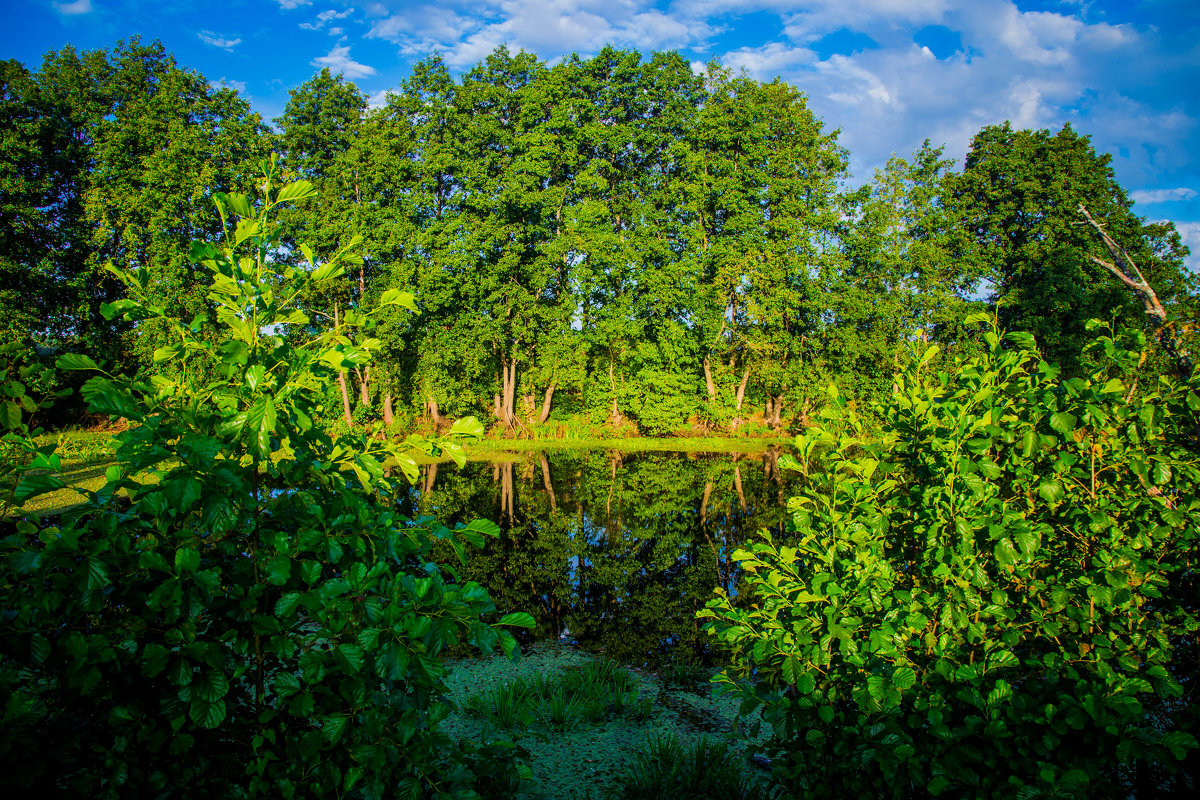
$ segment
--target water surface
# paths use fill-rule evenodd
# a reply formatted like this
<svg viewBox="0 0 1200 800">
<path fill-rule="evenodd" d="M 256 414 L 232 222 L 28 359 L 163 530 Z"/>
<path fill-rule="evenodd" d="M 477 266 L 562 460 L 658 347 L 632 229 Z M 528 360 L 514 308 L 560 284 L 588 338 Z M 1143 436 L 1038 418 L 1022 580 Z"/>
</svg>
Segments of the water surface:
<svg viewBox="0 0 1200 800">
<path fill-rule="evenodd" d="M 778 450 L 748 455 L 725 453 L 625 452 L 594 450 L 521 453 L 512 461 L 475 461 L 460 469 L 446 463 L 423 467 L 420 481 L 405 501 L 407 513 L 425 513 L 450 523 L 484 517 L 500 523 L 502 536 L 469 553 L 463 577 L 486 586 L 501 612 L 526 611 L 538 620 L 534 637 L 567 639 L 626 664 L 659 666 L 665 661 L 708 664 L 713 658 L 695 615 L 719 585 L 736 594 L 739 576 L 731 555 L 760 529 L 783 530 L 792 474 L 777 469 Z"/>
</svg>

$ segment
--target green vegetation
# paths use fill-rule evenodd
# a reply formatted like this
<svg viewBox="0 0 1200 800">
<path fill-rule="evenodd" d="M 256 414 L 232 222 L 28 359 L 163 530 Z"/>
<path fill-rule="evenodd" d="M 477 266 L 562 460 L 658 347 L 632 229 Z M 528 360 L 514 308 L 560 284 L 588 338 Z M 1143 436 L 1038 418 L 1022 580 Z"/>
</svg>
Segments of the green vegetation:
<svg viewBox="0 0 1200 800">
<path fill-rule="evenodd" d="M 1062 379 L 1059 369 L 1038 358 L 1030 335 L 987 333 L 987 352 L 930 376 L 931 349 L 916 352 L 893 400 L 882 409 L 884 437 L 863 441 L 854 425 L 838 436 L 816 428 L 797 439 L 798 455 L 788 465 L 807 476 L 806 490 L 792 500 L 796 538 L 778 542 L 768 536 L 735 554 L 753 589 L 750 606 L 720 595 L 701 614 L 732 662 L 721 680 L 772 726 L 777 779 L 797 797 L 1036 797 L 1159 796 L 1161 784 L 1191 755 L 1191 781 L 1196 779 L 1197 686 L 1200 628 L 1196 566 L 1200 557 L 1200 396 L 1194 375 L 1135 391 L 1146 342 L 1100 337 L 1087 352 L 1085 376 Z"/>
<path fill-rule="evenodd" d="M 337 279 L 309 288 L 310 325 L 364 346 L 366 335 L 346 320 L 393 292 L 415 292 L 423 314 L 386 306 L 371 333 L 373 361 L 339 369 L 316 410 L 321 422 L 366 431 L 379 422 L 390 432 L 445 430 L 451 420 L 474 414 L 504 438 L 585 439 L 632 435 L 783 435 L 805 426 L 825 403 L 829 383 L 865 406 L 890 393 L 914 338 L 939 344 L 947 356 L 980 351 L 980 327 L 962 322 L 973 309 L 997 308 L 1005 329 L 1032 332 L 1049 358 L 1074 375 L 1087 318 L 1115 321 L 1124 331 L 1141 329 L 1143 313 L 1127 288 L 1090 259 L 1111 257 L 1077 210 L 1082 203 L 1128 251 L 1179 321 L 1195 318 L 1198 279 L 1182 266 L 1187 252 L 1172 225 L 1138 219 L 1106 156 L 1069 126 L 1056 133 L 990 126 L 980 131 L 960 169 L 929 144 L 889 163 L 859 189 L 848 188 L 848 155 L 794 86 L 752 80 L 714 64 L 701 76 L 678 53 L 641 54 L 609 48 L 549 66 L 531 55 L 499 49 L 457 79 L 436 55 L 419 62 L 382 108 L 370 109 L 360 89 L 325 70 L 294 90 L 273 134 L 238 95 L 178 66 L 162 46 L 132 40 L 106 52 L 51 52 L 37 72 L 4 62 L 0 212 L 0 339 L 87 354 L 113 374 L 140 369 L 202 383 L 206 364 L 155 361 L 154 351 L 171 343 L 161 322 L 104 317 L 99 310 L 129 292 L 104 264 L 146 269 L 151 302 L 170 316 L 215 320 L 202 273 L 183 257 L 190 242 L 218 235 L 203 185 L 249 190 L 265 153 L 280 151 L 283 175 L 312 182 L 325 200 L 321 215 L 283 209 L 279 259 L 299 268 L 302 240 L 323 258 L 357 234 L 363 258 Z"/>
<path fill-rule="evenodd" d="M 22 518 L 5 525 L 0 576 L 5 612 L 0 623 L 0 688 L 5 702 L 0 737 L 9 792 L 120 797 L 131 795 L 321 797 L 347 792 L 372 798 L 399 791 L 469 793 L 475 777 L 468 754 L 436 729 L 450 708 L 444 697 L 442 654 L 458 642 L 514 653 L 514 636 L 481 620 L 496 609 L 485 591 L 429 560 L 434 539 L 445 540 L 458 555 L 497 531 L 493 523 L 476 522 L 450 530 L 429 521 L 412 522 L 393 511 L 395 484 L 383 464 L 414 478 L 412 451 L 461 453 L 460 439 L 479 435 L 479 424 L 462 420 L 447 438 L 387 442 L 362 436 L 331 439 L 312 419 L 324 387 L 344 365 L 368 363 L 369 349 L 351 346 L 332 332 L 307 333 L 308 316 L 295 301 L 357 261 L 350 248 L 305 271 L 271 261 L 279 240 L 272 212 L 278 205 L 310 198 L 315 190 L 303 181 L 277 188 L 275 159 L 264 162 L 258 207 L 245 194 L 214 195 L 225 233 L 219 245 L 193 244 L 192 260 L 209 274 L 219 327 L 183 322 L 150 303 L 148 270 L 112 271 L 127 287 L 128 297 L 103 308 L 105 315 L 158 323 L 172 343 L 156 350 L 155 361 L 213 376 L 200 385 L 155 373 L 129 378 L 104 374 L 87 355 L 63 355 L 59 368 L 103 373 L 82 386 L 91 411 L 137 423 L 119 435 L 104 486 L 51 528 Z M 32 468 L 7 478 L 17 503 L 63 486 L 51 448 L 34 449 L 20 416 L 6 415 L 9 442 L 33 454 Z M 361 311 L 346 322 L 369 330 L 373 315 Z M 509 614 L 499 624 L 530 626 L 528 614 Z M 382 299 L 411 308 L 412 298 L 398 293 Z M 6 395 L 20 397 L 20 386 L 6 374 Z M 127 476 L 155 472 L 158 480 L 139 484 Z M 293 324 L 297 336 L 266 333 Z"/>
<path fill-rule="evenodd" d="M 531 779 L 518 786 L 498 787 L 492 796 L 565 800 L 589 800 L 607 797 L 648 798 L 671 797 L 762 797 L 767 774 L 744 757 L 743 744 L 732 734 L 738 703 L 730 698 L 713 697 L 706 682 L 683 691 L 665 684 L 662 675 L 624 668 L 550 641 L 529 647 L 517 663 L 499 657 L 452 662 L 449 677 L 450 696 L 459 709 L 443 723 L 448 735 L 481 742 L 498 735 L 513 753 L 528 759 Z M 717 795 L 652 793 L 666 787 L 716 787 Z M 628 701 L 621 711 L 612 700 L 622 690 Z M 515 707 L 519 711 L 501 728 L 499 717 Z M 744 795 L 720 791 L 734 787 L 747 790 Z M 510 699 L 519 695 L 526 701 L 514 707 Z"/>
<path fill-rule="evenodd" d="M 991 126 L 979 131 L 960 171 L 929 143 L 850 190 L 847 154 L 793 86 L 736 75 L 715 63 L 698 76 L 679 54 L 614 51 L 549 64 L 501 48 L 456 80 L 440 57 L 425 58 L 379 110 L 352 84 L 325 70 L 294 91 L 274 134 L 242 99 L 135 39 L 108 52 L 51 52 L 36 73 L 11 60 L 0 64 L 0 616 L 0 786 L 14 795 L 239 797 L 588 796 L 587 769 L 603 797 L 766 795 L 735 749 L 682 731 L 646 739 L 671 713 L 700 706 L 612 663 L 591 661 L 470 688 L 447 680 L 446 656 L 517 649 L 512 625 L 550 639 L 569 627 L 623 664 L 676 658 L 665 683 L 690 689 L 715 642 L 730 660 L 717 682 L 766 724 L 774 792 L 793 797 L 1146 797 L 1198 781 L 1200 395 L 1188 354 L 1200 297 L 1175 227 L 1142 219 L 1086 135 Z M 492 505 L 479 487 L 435 470 L 485 433 L 475 414 L 490 421 L 499 521 L 436 522 Z M 740 549 L 730 532 L 785 495 L 781 466 L 802 476 L 791 523 Z M 649 448 L 733 454 L 688 470 L 622 469 L 624 454 Z M 566 488 L 596 512 L 563 515 L 546 451 L 603 442 L 604 454 L 576 453 Z M 121 430 L 111 439 L 36 430 L 82 418 L 70 395 Z M 636 764 L 583 756 L 586 746 L 629 752 L 646 743 Z M 515 467 L 546 490 L 517 502 Z M 796 455 L 780 458 L 772 443 L 797 429 Z M 760 462 L 757 509 L 742 468 Z M 604 486 L 571 482 L 588 472 L 608 474 Z"/>
</svg>

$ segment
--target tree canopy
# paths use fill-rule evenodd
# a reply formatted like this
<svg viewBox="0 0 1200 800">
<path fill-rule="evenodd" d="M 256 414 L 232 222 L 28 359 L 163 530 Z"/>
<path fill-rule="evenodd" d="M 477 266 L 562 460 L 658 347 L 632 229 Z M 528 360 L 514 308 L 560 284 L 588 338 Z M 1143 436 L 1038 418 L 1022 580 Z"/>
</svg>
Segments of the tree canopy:
<svg viewBox="0 0 1200 800">
<path fill-rule="evenodd" d="M 363 261 L 313 299 L 314 325 L 352 336 L 346 319 L 390 290 L 413 291 L 422 299 L 420 317 L 388 312 L 376 331 L 378 357 L 371 366 L 345 370 L 325 407 L 346 422 L 478 415 L 516 433 L 564 419 L 635 426 L 645 432 L 785 428 L 809 419 L 831 382 L 864 401 L 891 391 L 910 342 L 921 337 L 951 353 L 979 350 L 979 330 L 962 322 L 973 311 L 992 310 L 1006 328 L 1035 333 L 1044 354 L 1074 371 L 1086 320 L 1096 317 L 1133 330 L 1146 324 L 1135 296 L 1089 259 L 1107 251 L 1077 212 L 1082 204 L 1131 255 L 1177 320 L 1194 318 L 1198 280 L 1183 266 L 1187 251 L 1172 225 L 1139 218 L 1105 155 L 1076 130 L 1015 130 L 1008 122 L 979 131 L 960 170 L 929 141 L 909 157 L 895 156 L 869 180 L 856 186 L 837 135 L 812 113 L 803 92 L 778 80 L 764 83 L 712 63 L 700 74 L 678 53 L 642 54 L 610 48 L 551 64 L 501 47 L 456 79 L 438 55 L 423 59 L 377 109 L 353 83 L 325 69 L 295 89 L 273 132 L 237 94 L 177 65 L 161 44 L 132 40 L 106 52 L 51 52 L 36 73 L 13 61 L 4 63 L 0 227 L 4 337 L 53 348 L 71 345 L 126 370 L 148 365 L 161 341 L 157 323 L 113 323 L 98 312 L 124 292 L 102 269 L 109 262 L 152 270 L 150 290 L 164 310 L 187 319 L 215 313 L 180 253 L 186 241 L 212 234 L 206 186 L 244 189 L 251 164 L 276 149 L 288 174 L 316 184 L 329 210 L 316 217 L 284 216 L 280 258 L 300 264 L 299 240 L 325 255 L 349 236 L 363 237 Z"/>
</svg>

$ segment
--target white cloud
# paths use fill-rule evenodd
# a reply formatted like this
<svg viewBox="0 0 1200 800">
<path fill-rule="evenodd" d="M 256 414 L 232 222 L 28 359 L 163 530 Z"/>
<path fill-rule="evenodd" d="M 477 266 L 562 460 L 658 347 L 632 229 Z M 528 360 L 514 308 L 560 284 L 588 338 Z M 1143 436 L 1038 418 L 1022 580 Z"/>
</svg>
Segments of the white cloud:
<svg viewBox="0 0 1200 800">
<path fill-rule="evenodd" d="M 239 93 L 245 93 L 247 86 L 247 82 L 222 77 L 216 85 L 219 87 L 229 88 Z"/>
<path fill-rule="evenodd" d="M 1179 232 L 1183 243 L 1189 247 L 1191 253 L 1185 262 L 1189 269 L 1195 272 L 1200 272 L 1200 222 L 1176 222 L 1175 227 Z"/>
<path fill-rule="evenodd" d="M 1178 188 L 1132 191 L 1129 196 L 1138 204 L 1153 204 L 1176 201 L 1185 201 L 1197 196 L 1197 191 L 1186 187 L 1178 187 Z"/>
<path fill-rule="evenodd" d="M 68 16 L 82 15 L 90 13 L 94 10 L 90 0 L 75 0 L 74 2 L 66 3 L 55 3 L 54 8 L 61 14 Z"/>
<path fill-rule="evenodd" d="M 330 10 L 324 11 L 318 14 L 315 22 L 306 22 L 298 24 L 300 28 L 315 31 L 320 30 L 329 22 L 333 20 L 343 19 L 347 17 L 355 11 L 354 7 L 350 7 L 341 12 Z M 342 28 L 332 28 L 329 32 L 335 35 L 340 35 Z"/>
<path fill-rule="evenodd" d="M 350 46 L 334 46 L 327 55 L 315 58 L 309 63 L 313 66 L 329 68 L 334 73 L 340 73 L 349 79 L 368 77 L 376 74 L 376 69 L 368 65 L 362 64 L 350 58 Z"/>
<path fill-rule="evenodd" d="M 460 2 L 404 6 L 394 13 L 380 3 L 367 7 L 368 14 L 378 17 L 366 36 L 394 42 L 404 55 L 420 55 L 439 50 L 451 66 L 464 67 L 475 63 L 502 44 L 552 57 L 571 52 L 591 53 L 608 44 L 648 51 L 691 47 L 701 49 L 716 29 L 700 18 L 658 9 L 651 0 L 494 0 L 482 3 Z"/>
<path fill-rule="evenodd" d="M 242 38 L 229 39 L 221 37 L 211 31 L 205 30 L 197 32 L 197 37 L 203 42 L 211 46 L 226 50 L 228 52 L 232 52 L 232 49 L 242 42 Z"/>
<path fill-rule="evenodd" d="M 281 8 L 285 10 L 292 10 L 299 7 L 311 5 L 312 0 L 275 0 Z"/>
<path fill-rule="evenodd" d="M 378 109 L 386 107 L 388 103 L 390 90 L 386 89 L 382 89 L 370 94 L 368 97 L 367 104 L 369 109 Z"/>
</svg>

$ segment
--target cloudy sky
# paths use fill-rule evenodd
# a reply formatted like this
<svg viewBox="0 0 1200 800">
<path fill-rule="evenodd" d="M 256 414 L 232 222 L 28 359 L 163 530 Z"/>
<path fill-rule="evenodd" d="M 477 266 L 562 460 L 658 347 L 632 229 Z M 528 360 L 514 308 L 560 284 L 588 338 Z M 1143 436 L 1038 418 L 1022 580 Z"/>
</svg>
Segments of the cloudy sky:
<svg viewBox="0 0 1200 800">
<path fill-rule="evenodd" d="M 865 179 L 893 153 L 908 155 L 927 137 L 961 161 L 973 134 L 983 126 L 1008 120 L 1021 127 L 1057 129 L 1067 122 L 1091 137 L 1098 150 L 1112 153 L 1118 178 L 1132 193 L 1142 217 L 1174 220 L 1195 253 L 1189 263 L 1200 270 L 1200 4 L 1194 0 L 662 0 L 446 0 L 430 3 L 405 0 L 245 0 L 233 4 L 219 0 L 2 0 L 6 20 L 0 35 L 0 58 L 15 58 L 36 69 L 44 53 L 71 44 L 82 50 L 112 47 L 117 40 L 137 34 L 161 40 L 183 65 L 240 90 L 267 119 L 279 115 L 292 88 L 326 65 L 377 98 L 404 80 L 413 62 L 437 50 L 454 69 L 468 69 L 498 45 L 530 51 L 551 62 L 574 51 L 586 57 L 608 43 L 627 49 L 681 51 L 699 69 L 712 58 L 766 80 L 779 76 L 806 92 L 815 111 L 850 150 L 856 180 Z"/>
</svg>

